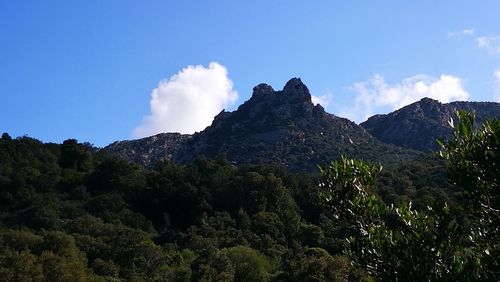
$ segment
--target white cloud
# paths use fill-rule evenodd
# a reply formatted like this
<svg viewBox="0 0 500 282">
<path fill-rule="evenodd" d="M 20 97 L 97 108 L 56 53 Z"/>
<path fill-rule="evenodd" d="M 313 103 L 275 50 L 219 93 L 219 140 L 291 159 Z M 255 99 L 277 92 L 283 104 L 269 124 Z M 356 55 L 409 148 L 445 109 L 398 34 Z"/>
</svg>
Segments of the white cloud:
<svg viewBox="0 0 500 282">
<path fill-rule="evenodd" d="M 495 35 L 493 36 L 481 36 L 473 37 L 475 41 L 476 46 L 479 48 L 484 49 L 493 54 L 500 54 L 500 36 Z M 469 28 L 458 31 L 456 31 L 448 32 L 448 37 L 452 38 L 453 37 L 458 37 L 473 36 L 477 33 L 476 32 L 473 28 Z"/>
<path fill-rule="evenodd" d="M 327 93 L 321 96 L 317 96 L 311 95 L 311 99 L 313 104 L 315 105 L 320 104 L 323 108 L 327 108 L 333 97 L 332 93 Z"/>
<path fill-rule="evenodd" d="M 489 37 L 477 37 L 476 40 L 476 45 L 480 48 L 485 49 L 491 53 L 500 54 L 500 36 L 491 36 Z"/>
<path fill-rule="evenodd" d="M 143 118 L 142 123 L 134 129 L 133 134 L 136 137 L 143 137 L 165 132 L 193 133 L 202 130 L 212 122 L 214 117 L 223 109 L 235 101 L 238 96 L 237 92 L 233 89 L 233 83 L 228 77 L 227 69 L 223 66 L 216 62 L 212 62 L 206 67 L 199 65 L 194 66 L 190 65 L 168 79 L 160 82 L 157 88 L 152 91 L 150 100 L 151 114 Z"/>
<path fill-rule="evenodd" d="M 467 28 L 469 29 L 465 29 L 458 31 L 448 32 L 448 37 L 453 37 L 468 36 L 473 35 L 475 34 L 475 30 L 471 28 Z"/>
<path fill-rule="evenodd" d="M 495 100 L 496 102 L 500 102 L 500 69 L 498 69 L 494 71 L 495 83 Z"/>
<path fill-rule="evenodd" d="M 343 111 L 339 114 L 357 122 L 364 121 L 373 114 L 378 113 L 395 110 L 426 97 L 445 103 L 457 100 L 468 100 L 469 95 L 465 90 L 462 82 L 460 78 L 449 75 L 441 75 L 438 79 L 427 75 L 418 75 L 407 78 L 397 84 L 389 85 L 381 75 L 377 74 L 367 81 L 356 83 L 348 89 L 356 93 L 355 105 L 348 110 Z"/>
</svg>

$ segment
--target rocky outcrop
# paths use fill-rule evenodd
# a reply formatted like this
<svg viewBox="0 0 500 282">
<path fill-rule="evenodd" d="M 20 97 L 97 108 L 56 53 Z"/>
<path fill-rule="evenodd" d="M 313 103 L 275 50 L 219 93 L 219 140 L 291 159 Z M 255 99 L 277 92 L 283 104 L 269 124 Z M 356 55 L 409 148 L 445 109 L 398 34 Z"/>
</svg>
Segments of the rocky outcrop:
<svg viewBox="0 0 500 282">
<path fill-rule="evenodd" d="M 187 140 L 191 138 L 191 135 L 182 135 L 178 133 L 162 133 L 149 137 L 135 140 L 119 141 L 113 143 L 104 148 L 105 151 L 112 154 L 120 156 L 126 159 L 137 163 L 145 167 L 151 167 L 157 162 L 164 159 L 170 160 L 175 158 L 179 151 Z"/>
<path fill-rule="evenodd" d="M 371 117 L 360 125 L 380 141 L 398 146 L 424 151 L 434 151 L 438 149 L 437 139 L 450 137 L 452 133 L 452 129 L 448 122 L 457 115 L 455 115 L 456 110 L 460 109 L 475 113 L 477 117 L 477 122 L 480 123 L 484 119 L 489 117 L 494 118 L 500 118 L 500 104 L 491 102 L 455 102 L 444 104 L 429 98 L 425 98 L 421 100 L 386 115 L 376 115 Z"/>
</svg>

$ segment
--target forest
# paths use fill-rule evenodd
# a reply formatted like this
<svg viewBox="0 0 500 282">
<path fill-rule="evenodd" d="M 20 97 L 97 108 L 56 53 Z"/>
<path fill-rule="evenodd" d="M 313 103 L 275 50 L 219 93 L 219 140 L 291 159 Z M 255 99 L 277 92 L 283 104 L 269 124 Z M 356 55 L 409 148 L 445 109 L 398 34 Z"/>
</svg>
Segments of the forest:
<svg viewBox="0 0 500 282">
<path fill-rule="evenodd" d="M 344 156 L 311 174 L 291 172 L 282 167 L 263 165 L 236 165 L 221 158 L 210 159 L 201 157 L 184 166 L 161 160 L 150 170 L 107 153 L 89 144 L 70 139 L 61 144 L 45 143 L 26 136 L 13 138 L 4 132 L 0 140 L 0 280 L 5 281 L 451 281 L 500 281 L 500 120 L 487 120 L 480 126 L 474 126 L 474 114 L 459 112 L 452 139 L 439 142 L 441 151 L 385 167 Z"/>
</svg>

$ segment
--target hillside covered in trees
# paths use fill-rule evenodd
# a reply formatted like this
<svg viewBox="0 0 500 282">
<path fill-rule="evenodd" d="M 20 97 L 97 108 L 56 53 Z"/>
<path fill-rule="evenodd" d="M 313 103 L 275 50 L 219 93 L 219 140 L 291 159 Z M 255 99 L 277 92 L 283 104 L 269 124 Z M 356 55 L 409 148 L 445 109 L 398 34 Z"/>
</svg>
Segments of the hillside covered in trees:
<svg viewBox="0 0 500 282">
<path fill-rule="evenodd" d="M 251 164 L 236 165 L 221 158 L 198 158 L 185 166 L 163 161 L 158 162 L 149 170 L 83 143 L 68 139 L 62 144 L 45 144 L 28 137 L 11 138 L 6 132 L 0 139 L 0 275 L 3 281 L 317 281 L 428 280 L 474 280 L 499 281 L 499 146 L 500 128 L 498 120 L 474 131 L 470 116 L 463 113 L 453 139 L 443 144 L 441 155 L 431 154 L 385 168 L 344 158 L 321 168 L 321 174 L 290 173 L 284 168 Z"/>
</svg>

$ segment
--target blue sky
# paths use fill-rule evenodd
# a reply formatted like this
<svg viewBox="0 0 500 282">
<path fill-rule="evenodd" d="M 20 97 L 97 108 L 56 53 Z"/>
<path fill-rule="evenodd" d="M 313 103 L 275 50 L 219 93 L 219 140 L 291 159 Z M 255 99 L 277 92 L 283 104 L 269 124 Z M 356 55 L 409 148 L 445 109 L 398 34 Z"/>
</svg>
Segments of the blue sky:
<svg viewBox="0 0 500 282">
<path fill-rule="evenodd" d="M 101 147 L 113 141 L 143 136 L 164 130 L 193 131 L 186 125 L 197 124 L 202 128 L 211 122 L 212 113 L 223 108 L 233 110 L 250 97 L 253 86 L 265 81 L 279 91 L 290 77 L 300 77 L 328 111 L 360 122 L 370 114 L 387 112 L 418 99 L 423 95 L 429 95 L 444 102 L 459 99 L 486 101 L 500 100 L 500 1 L 370 1 L 108 1 L 88 0 L 62 1 L 17 1 L 0 1 L 0 131 L 9 133 L 13 136 L 28 135 L 47 142 L 59 142 L 72 137 Z"/>
</svg>

